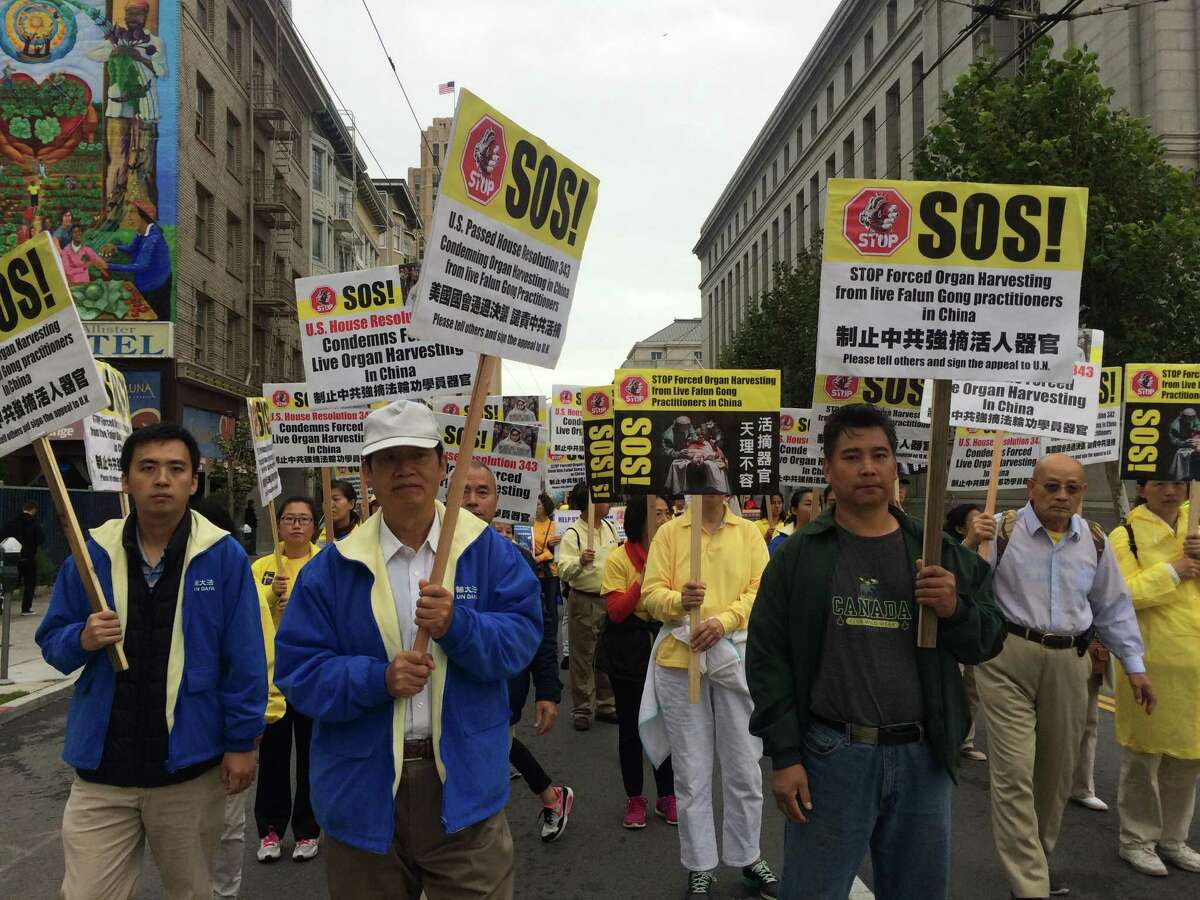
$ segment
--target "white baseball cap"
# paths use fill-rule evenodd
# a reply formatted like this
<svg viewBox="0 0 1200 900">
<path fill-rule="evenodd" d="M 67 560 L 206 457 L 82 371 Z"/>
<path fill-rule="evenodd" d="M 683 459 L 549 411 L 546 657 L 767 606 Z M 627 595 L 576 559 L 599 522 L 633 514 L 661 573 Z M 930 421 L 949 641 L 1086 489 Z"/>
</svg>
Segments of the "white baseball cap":
<svg viewBox="0 0 1200 900">
<path fill-rule="evenodd" d="M 405 400 L 398 400 L 370 413 L 364 421 L 364 441 L 362 451 L 363 457 L 387 448 L 404 446 L 428 449 L 441 445 L 440 433 L 432 411 L 422 403 Z"/>
</svg>

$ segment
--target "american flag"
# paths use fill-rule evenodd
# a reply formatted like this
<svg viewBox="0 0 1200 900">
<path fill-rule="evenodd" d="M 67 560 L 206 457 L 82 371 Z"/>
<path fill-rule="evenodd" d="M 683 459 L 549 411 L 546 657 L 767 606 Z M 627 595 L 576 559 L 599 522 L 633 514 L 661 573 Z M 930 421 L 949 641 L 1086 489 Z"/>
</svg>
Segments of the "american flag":
<svg viewBox="0 0 1200 900">
<path fill-rule="evenodd" d="M 438 89 L 438 95 L 453 94 L 455 90 L 455 81 L 450 81 L 445 83 L 439 84 Z"/>
</svg>

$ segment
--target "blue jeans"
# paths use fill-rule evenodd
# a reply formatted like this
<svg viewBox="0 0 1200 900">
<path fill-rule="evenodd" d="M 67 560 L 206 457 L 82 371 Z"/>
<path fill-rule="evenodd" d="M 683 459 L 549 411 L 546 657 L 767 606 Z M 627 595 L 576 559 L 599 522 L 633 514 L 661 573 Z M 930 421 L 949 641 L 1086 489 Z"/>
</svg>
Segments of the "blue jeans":
<svg viewBox="0 0 1200 900">
<path fill-rule="evenodd" d="M 871 854 L 875 895 L 878 900 L 936 900 L 948 898 L 952 780 L 925 740 L 887 747 L 852 742 L 846 733 L 811 720 L 804 741 L 803 764 L 807 773 L 813 806 L 805 824 L 786 822 L 782 900 L 846 900 L 859 867 L 869 847 Z"/>
</svg>

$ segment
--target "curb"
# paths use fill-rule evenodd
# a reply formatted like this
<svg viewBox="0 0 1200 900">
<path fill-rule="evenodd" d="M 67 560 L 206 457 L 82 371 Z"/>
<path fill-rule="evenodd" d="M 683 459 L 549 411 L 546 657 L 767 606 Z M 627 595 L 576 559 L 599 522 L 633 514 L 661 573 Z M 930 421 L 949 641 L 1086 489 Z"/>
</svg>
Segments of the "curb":
<svg viewBox="0 0 1200 900">
<path fill-rule="evenodd" d="M 72 688 L 78 676 L 76 674 L 60 682 L 24 696 L 13 701 L 8 705 L 0 707 L 0 728 L 9 723 L 23 716 L 43 708 L 59 699 L 61 694 Z"/>
</svg>

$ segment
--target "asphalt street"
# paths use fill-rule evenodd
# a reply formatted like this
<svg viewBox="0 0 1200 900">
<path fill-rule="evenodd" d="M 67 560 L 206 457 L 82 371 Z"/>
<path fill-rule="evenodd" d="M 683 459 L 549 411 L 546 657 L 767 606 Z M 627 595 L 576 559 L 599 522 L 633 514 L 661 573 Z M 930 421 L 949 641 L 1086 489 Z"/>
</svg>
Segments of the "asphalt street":
<svg viewBox="0 0 1200 900">
<path fill-rule="evenodd" d="M 678 898 L 684 887 L 675 830 L 655 818 L 643 832 L 628 832 L 619 827 L 624 804 L 617 764 L 615 726 L 598 724 L 588 733 L 575 733 L 566 718 L 545 738 L 535 738 L 524 725 L 520 732 L 553 778 L 574 786 L 578 805 L 560 842 L 544 846 L 537 836 L 538 802 L 516 781 L 507 813 L 516 843 L 517 898 L 523 900 L 583 900 L 587 898 Z M 37 900 L 56 897 L 63 869 L 59 825 L 72 774 L 59 759 L 67 705 L 66 698 L 0 727 L 0 897 Z M 1101 814 L 1070 807 L 1055 861 L 1077 900 L 1193 900 L 1200 895 L 1200 876 L 1173 870 L 1167 879 L 1153 879 L 1136 874 L 1117 858 L 1117 820 L 1115 811 Z M 957 900 L 1001 900 L 1009 896 L 992 843 L 989 824 L 986 764 L 966 763 L 954 803 L 953 897 Z M 291 863 L 289 837 L 283 861 L 266 867 L 254 861 L 254 835 L 248 840 L 242 898 L 326 898 L 323 862 Z M 1112 736 L 1112 716 L 1104 711 L 1095 773 L 1099 795 L 1115 805 L 1119 753 Z M 778 869 L 782 867 L 782 820 L 768 799 L 762 842 L 766 857 Z M 720 871 L 717 898 L 746 897 L 736 871 Z M 163 896 L 152 864 L 148 858 L 137 900 Z M 1192 828 L 1192 844 L 1200 844 L 1200 823 Z M 861 873 L 867 885 L 871 884 L 869 865 Z"/>
</svg>

